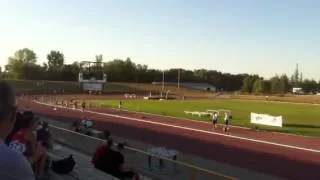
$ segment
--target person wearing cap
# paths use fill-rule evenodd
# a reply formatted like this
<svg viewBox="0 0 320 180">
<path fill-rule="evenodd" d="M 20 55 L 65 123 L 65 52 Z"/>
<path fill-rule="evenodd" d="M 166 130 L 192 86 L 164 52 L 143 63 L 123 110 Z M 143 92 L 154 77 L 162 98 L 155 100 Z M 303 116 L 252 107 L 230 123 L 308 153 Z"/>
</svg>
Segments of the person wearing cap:
<svg viewBox="0 0 320 180">
<path fill-rule="evenodd" d="M 46 150 L 45 149 L 41 144 L 37 142 L 36 137 L 36 130 L 38 126 L 39 120 L 39 118 L 35 116 L 33 112 L 31 111 L 25 111 L 22 115 L 22 119 L 24 119 L 19 122 L 19 129 L 13 136 L 9 144 L 9 148 L 23 155 L 28 159 L 34 170 L 37 176 L 40 177 L 43 175 L 43 172 L 45 165 Z"/>
<path fill-rule="evenodd" d="M 11 131 L 15 123 L 16 118 L 17 102 L 14 92 L 10 85 L 4 81 L 0 81 L 0 180 L 34 180 L 35 176 L 32 169 L 30 164 L 24 156 L 11 150 L 4 142 L 6 138 Z"/>
</svg>

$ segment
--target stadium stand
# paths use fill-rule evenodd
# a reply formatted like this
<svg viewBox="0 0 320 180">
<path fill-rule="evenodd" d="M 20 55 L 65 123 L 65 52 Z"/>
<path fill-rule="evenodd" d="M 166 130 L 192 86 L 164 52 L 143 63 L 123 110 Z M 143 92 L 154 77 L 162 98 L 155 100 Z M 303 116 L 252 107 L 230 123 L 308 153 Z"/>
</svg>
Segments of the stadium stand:
<svg viewBox="0 0 320 180">
<path fill-rule="evenodd" d="M 104 141 L 100 140 L 100 139 L 82 134 L 77 133 L 66 129 L 60 128 L 56 126 L 51 126 L 50 130 L 54 138 L 55 142 L 59 144 L 66 149 L 71 149 L 75 150 L 75 149 L 85 155 L 91 158 L 91 156 L 95 151 L 97 147 L 103 145 Z M 155 177 L 152 173 L 146 173 L 141 170 L 134 168 L 135 171 L 139 173 L 140 180 L 149 180 L 153 179 L 158 180 L 162 179 L 160 178 Z M 66 154 L 65 155 L 61 157 L 66 157 L 68 153 L 64 153 Z M 91 162 L 88 163 L 90 163 L 90 167 L 91 167 L 95 168 L 91 165 Z M 84 166 L 89 166 L 85 164 L 84 162 Z"/>
<path fill-rule="evenodd" d="M 55 141 L 53 144 L 52 148 L 48 148 L 46 155 L 48 160 L 49 159 L 51 160 L 47 161 L 47 167 L 43 175 L 40 179 L 63 180 L 61 179 L 70 180 L 120 180 L 112 176 L 96 169 L 91 163 L 91 156 L 79 151 L 75 149 L 69 148 L 60 144 Z M 64 159 L 71 155 L 75 161 L 75 165 L 70 173 L 58 174 L 53 170 L 52 161 L 58 161 Z M 56 134 L 50 133 L 53 140 L 56 140 Z M 22 117 L 25 113 L 17 113 Z M 38 124 L 40 125 L 45 124 L 42 122 Z M 24 119 L 20 119 L 20 121 Z M 16 130 L 12 131 L 15 132 Z M 51 133 L 51 128 L 50 131 Z"/>
<path fill-rule="evenodd" d="M 64 175 L 59 174 L 55 173 L 52 171 L 50 171 L 50 179 L 55 180 L 65 179 L 66 180 L 119 180 L 119 179 L 100 171 L 94 168 L 91 163 L 91 157 L 83 153 L 74 150 L 65 146 L 58 144 L 56 144 L 54 148 L 47 154 L 54 160 L 64 158 L 72 154 L 76 162 L 76 163 L 75 167 L 71 173 Z"/>
</svg>

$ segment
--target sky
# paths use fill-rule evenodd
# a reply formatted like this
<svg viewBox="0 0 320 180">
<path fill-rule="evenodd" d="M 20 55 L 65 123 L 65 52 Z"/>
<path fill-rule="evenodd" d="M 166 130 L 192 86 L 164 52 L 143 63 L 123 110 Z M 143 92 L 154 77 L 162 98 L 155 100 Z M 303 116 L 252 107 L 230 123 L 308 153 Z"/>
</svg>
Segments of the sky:
<svg viewBox="0 0 320 180">
<path fill-rule="evenodd" d="M 163 69 L 174 68 L 196 69 L 201 68 L 212 69 L 232 73 L 255 73 L 267 78 L 277 74 L 285 73 L 292 76 L 297 62 L 305 78 L 313 78 L 320 81 L 320 10 L 320 1 L 315 0 L 197 0 L 38 0 L 0 0 L 0 65 L 6 64 L 8 57 L 13 55 L 16 50 L 23 48 L 29 48 L 36 52 L 39 64 L 46 61 L 46 55 L 52 50 L 58 50 L 64 53 L 67 64 L 76 61 L 92 61 L 98 53 L 103 55 L 105 61 L 117 58 L 125 59 L 129 57 L 136 63 L 146 64 L 151 68 Z"/>
</svg>

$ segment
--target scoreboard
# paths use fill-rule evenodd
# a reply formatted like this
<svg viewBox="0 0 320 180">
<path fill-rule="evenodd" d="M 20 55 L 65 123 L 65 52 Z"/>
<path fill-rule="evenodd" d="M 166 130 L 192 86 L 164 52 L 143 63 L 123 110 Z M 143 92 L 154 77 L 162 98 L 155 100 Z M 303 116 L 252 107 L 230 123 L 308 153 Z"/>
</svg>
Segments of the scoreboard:
<svg viewBox="0 0 320 180">
<path fill-rule="evenodd" d="M 101 83 L 106 83 L 107 81 L 107 75 L 105 73 L 101 72 L 92 72 L 86 73 L 80 72 L 79 75 L 79 82 L 84 82 Z"/>
</svg>

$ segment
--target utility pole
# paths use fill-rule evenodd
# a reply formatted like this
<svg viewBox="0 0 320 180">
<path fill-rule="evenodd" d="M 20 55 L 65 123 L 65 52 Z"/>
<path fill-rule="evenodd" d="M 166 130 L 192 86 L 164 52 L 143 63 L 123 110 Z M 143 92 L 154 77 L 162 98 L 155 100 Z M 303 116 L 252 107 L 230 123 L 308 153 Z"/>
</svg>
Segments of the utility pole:
<svg viewBox="0 0 320 180">
<path fill-rule="evenodd" d="M 178 82 L 177 87 L 178 85 L 178 92 L 180 88 L 180 69 L 178 69 Z"/>
<path fill-rule="evenodd" d="M 164 91 L 164 77 L 165 79 L 164 73 L 164 69 L 162 72 L 162 91 Z"/>
<path fill-rule="evenodd" d="M 165 79 L 164 74 L 164 69 L 162 72 L 162 86 L 161 95 L 161 99 L 163 97 L 164 87 L 164 77 Z"/>
</svg>

